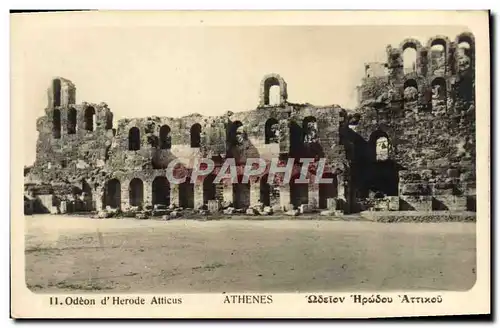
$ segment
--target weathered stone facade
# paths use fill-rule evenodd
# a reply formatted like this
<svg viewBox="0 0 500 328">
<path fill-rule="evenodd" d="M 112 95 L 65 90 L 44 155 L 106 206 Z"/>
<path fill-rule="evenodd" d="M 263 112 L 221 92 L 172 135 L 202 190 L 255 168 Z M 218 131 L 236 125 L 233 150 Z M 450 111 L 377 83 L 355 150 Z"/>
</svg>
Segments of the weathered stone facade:
<svg viewBox="0 0 500 328">
<path fill-rule="evenodd" d="M 178 118 L 156 117 L 121 119 L 113 128 L 113 114 L 106 104 L 75 103 L 75 87 L 68 79 L 55 78 L 48 91 L 48 105 L 43 116 L 37 120 L 38 139 L 35 164 L 25 173 L 25 192 L 36 203 L 32 207 L 34 212 L 96 211 L 109 207 L 123 210 L 173 204 L 185 208 L 220 208 L 216 203 L 230 203 L 236 208 L 245 209 L 261 202 L 275 211 L 297 209 L 306 203 L 308 209 L 325 209 L 346 213 L 368 209 L 397 210 L 475 210 L 474 40 L 472 35 L 463 33 L 453 43 L 444 37 L 432 38 L 424 48 L 417 40 L 407 39 L 397 48 L 387 47 L 388 63 L 372 63 L 365 65 L 367 73 L 359 90 L 360 107 L 354 112 L 335 105 L 322 107 L 288 102 L 287 83 L 280 75 L 272 74 L 264 77 L 261 83 L 259 106 L 254 110 L 209 117 L 196 114 Z M 296 166 L 290 183 L 283 182 L 282 175 L 277 175 L 272 183 L 267 183 L 267 173 L 251 178 L 249 182 L 232 184 L 228 179 L 217 184 L 211 183 L 226 158 L 234 158 L 242 172 L 246 158 L 279 159 L 284 163 L 290 158 L 326 158 L 327 164 L 323 176 L 333 178 L 333 184 L 299 184 L 293 182 L 300 171 L 300 163 Z M 216 164 L 215 172 L 192 183 L 172 184 L 166 178 L 167 167 L 175 160 L 180 160 L 177 173 L 189 176 L 196 159 L 211 158 Z M 402 53 L 412 47 L 417 53 L 416 62 L 409 71 L 403 66 Z M 316 168 L 314 163 L 309 170 L 310 177 L 315 178 Z M 432 49 L 435 44 L 442 48 L 441 57 Z M 458 46 L 468 42 L 468 49 Z"/>
</svg>

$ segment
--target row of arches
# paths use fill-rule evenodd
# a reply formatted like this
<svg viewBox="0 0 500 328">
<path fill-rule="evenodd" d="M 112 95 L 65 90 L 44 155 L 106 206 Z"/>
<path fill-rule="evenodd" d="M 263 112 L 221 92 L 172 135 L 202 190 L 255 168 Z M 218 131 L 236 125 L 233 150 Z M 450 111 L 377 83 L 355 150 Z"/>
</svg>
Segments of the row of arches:
<svg viewBox="0 0 500 328">
<path fill-rule="evenodd" d="M 434 110 L 441 106 L 446 106 L 448 102 L 448 98 L 451 91 L 445 78 L 441 77 L 436 77 L 431 81 L 430 85 L 426 86 L 419 85 L 415 79 L 408 79 L 404 82 L 403 89 L 403 100 L 405 105 L 419 100 L 419 95 L 422 94 L 423 96 L 422 101 L 429 105 L 430 110 Z M 459 96 L 467 100 L 473 100 L 473 84 L 471 78 L 460 79 L 460 83 L 459 87 L 461 91 L 452 93 L 455 97 Z"/>
<path fill-rule="evenodd" d="M 417 71 L 417 61 L 418 57 L 428 57 L 424 59 L 434 66 L 447 65 L 448 61 L 447 54 L 449 50 L 449 42 L 447 39 L 440 37 L 430 39 L 426 49 L 421 51 L 422 47 L 418 41 L 413 39 L 405 40 L 400 47 L 401 57 L 402 55 L 404 73 L 407 74 L 412 73 Z M 461 67 L 460 61 L 468 61 L 468 67 L 462 67 L 463 68 L 469 68 L 473 60 L 474 54 L 474 41 L 471 35 L 467 34 L 462 34 L 456 38 L 455 58 L 459 66 L 459 71 Z"/>
<path fill-rule="evenodd" d="M 159 204 L 169 206 L 172 202 L 184 208 L 194 208 L 194 184 L 190 183 L 189 179 L 180 185 L 178 190 L 179 194 L 178 203 L 171 199 L 171 187 L 167 178 L 162 176 L 154 178 L 151 188 L 152 192 L 151 197 L 153 206 Z M 106 184 L 104 194 L 104 207 L 108 206 L 112 208 L 121 208 L 122 203 L 121 198 L 122 189 L 120 181 L 117 178 L 109 180 Z M 243 183 L 240 176 L 238 182 L 232 185 L 232 190 L 233 206 L 236 208 L 250 207 L 250 183 Z M 296 206 L 308 203 L 309 185 L 294 182 L 300 176 L 294 176 L 290 184 L 290 203 Z M 128 188 L 129 205 L 141 208 L 144 206 L 144 183 L 140 178 L 135 178 L 130 181 Z M 333 198 L 337 196 L 337 185 L 334 174 L 328 173 L 324 177 L 334 179 L 333 184 L 319 184 L 319 208 L 327 208 L 327 198 Z M 207 204 L 209 200 L 217 200 L 217 185 L 214 183 L 215 175 L 209 175 L 203 181 L 202 192 L 203 190 L 203 204 Z M 260 178 L 259 187 L 260 202 L 266 206 L 270 206 L 273 187 L 268 182 L 268 176 L 266 175 Z"/>
<path fill-rule="evenodd" d="M 312 116 L 308 116 L 303 119 L 302 126 L 298 126 L 295 122 L 291 124 L 291 142 L 298 145 L 304 142 L 313 142 L 317 141 L 318 135 L 317 122 L 316 118 Z M 269 118 L 265 123 L 265 144 L 279 143 L 280 139 L 280 122 L 275 118 Z M 246 137 L 242 121 L 235 121 L 230 124 L 227 136 L 228 142 L 233 145 L 241 143 Z M 141 146 L 141 133 L 139 127 L 131 127 L 128 133 L 128 149 L 132 151 L 140 150 Z M 162 125 L 159 130 L 159 149 L 171 149 L 172 144 L 171 139 L 171 128 L 167 125 Z M 202 126 L 198 123 L 194 123 L 190 129 L 190 144 L 191 148 L 198 148 L 201 146 Z"/>
<path fill-rule="evenodd" d="M 159 130 L 159 141 L 157 145 L 160 149 L 171 149 L 172 144 L 171 137 L 171 128 L 167 125 L 162 125 Z M 128 137 L 128 150 L 135 151 L 140 150 L 141 146 L 141 134 L 139 128 L 135 127 L 129 128 Z M 201 145 L 201 138 L 202 128 L 199 123 L 196 123 L 191 126 L 190 131 L 190 144 L 191 148 L 199 148 Z"/>
<path fill-rule="evenodd" d="M 94 107 L 86 107 L 84 114 L 84 122 L 83 126 L 84 130 L 92 132 L 96 130 L 96 112 Z M 77 110 L 74 108 L 69 108 L 67 112 L 67 124 L 66 128 L 67 134 L 76 134 L 77 130 Z M 53 109 L 52 116 L 53 134 L 54 138 L 60 138 L 62 126 L 61 125 L 61 111 L 58 109 Z M 106 125 L 106 129 L 112 129 L 112 124 L 111 120 L 107 120 Z"/>
</svg>

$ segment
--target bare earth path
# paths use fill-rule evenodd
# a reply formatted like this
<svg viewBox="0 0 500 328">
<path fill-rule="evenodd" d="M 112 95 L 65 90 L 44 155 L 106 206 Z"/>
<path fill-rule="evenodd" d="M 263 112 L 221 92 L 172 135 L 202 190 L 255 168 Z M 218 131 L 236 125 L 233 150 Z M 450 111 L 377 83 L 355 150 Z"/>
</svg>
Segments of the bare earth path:
<svg viewBox="0 0 500 328">
<path fill-rule="evenodd" d="M 205 221 L 183 220 L 165 221 L 122 219 L 110 219 L 102 220 L 64 216 L 39 215 L 26 217 L 26 282 L 33 291 L 40 292 L 72 291 L 77 292 L 154 292 L 264 292 L 384 290 L 412 289 L 417 290 L 468 290 L 475 282 L 476 254 L 475 223 L 402 223 L 392 224 L 361 222 L 282 220 L 270 221 Z"/>
</svg>

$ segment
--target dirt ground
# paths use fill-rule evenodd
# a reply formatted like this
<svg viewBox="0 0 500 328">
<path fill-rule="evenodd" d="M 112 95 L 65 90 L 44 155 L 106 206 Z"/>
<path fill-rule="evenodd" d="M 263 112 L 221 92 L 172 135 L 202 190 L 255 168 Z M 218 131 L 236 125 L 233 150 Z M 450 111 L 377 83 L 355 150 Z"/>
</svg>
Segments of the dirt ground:
<svg viewBox="0 0 500 328">
<path fill-rule="evenodd" d="M 278 292 L 392 290 L 408 289 L 419 290 L 467 290 L 475 284 L 476 254 L 475 223 L 392 223 L 296 220 L 257 221 L 235 220 L 210 221 L 178 220 L 166 221 L 123 219 L 95 219 L 65 216 L 36 215 L 26 217 L 26 281 L 29 288 L 36 292 L 74 291 L 83 292 L 183 292 Z"/>
</svg>

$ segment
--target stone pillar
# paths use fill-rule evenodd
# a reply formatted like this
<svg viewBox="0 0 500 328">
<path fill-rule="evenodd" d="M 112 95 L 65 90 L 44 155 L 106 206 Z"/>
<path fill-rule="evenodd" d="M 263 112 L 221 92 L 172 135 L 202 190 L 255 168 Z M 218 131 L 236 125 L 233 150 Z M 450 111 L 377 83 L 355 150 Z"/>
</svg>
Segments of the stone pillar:
<svg viewBox="0 0 500 328">
<path fill-rule="evenodd" d="M 95 201 L 95 208 L 92 210 L 96 210 L 98 211 L 105 208 L 104 204 L 105 188 L 100 188 L 96 190 L 95 191 L 92 195 L 93 199 L 91 201 L 93 204 Z M 86 209 L 89 209 L 93 206 L 88 207 L 88 203 L 87 205 L 85 201 L 84 207 L 85 206 Z"/>
<path fill-rule="evenodd" d="M 308 204 L 310 207 L 310 209 L 315 209 L 319 208 L 319 184 L 313 183 L 315 182 L 310 182 L 308 186 Z"/>
<path fill-rule="evenodd" d="M 233 196 L 233 185 L 227 181 L 223 181 L 223 201 L 225 202 L 229 202 L 234 203 Z"/>
<path fill-rule="evenodd" d="M 256 206 L 257 205 L 260 198 L 260 181 L 250 180 L 250 207 Z"/>
<path fill-rule="evenodd" d="M 174 204 L 177 206 L 179 206 L 179 184 L 171 184 L 170 187 L 170 204 Z"/>
<path fill-rule="evenodd" d="M 150 181 L 145 180 L 143 183 L 143 206 L 144 208 L 151 207 L 151 209 L 153 205 L 152 202 L 153 202 L 152 195 L 152 182 Z"/>
<path fill-rule="evenodd" d="M 348 185 L 348 178 L 346 174 L 342 173 L 341 173 L 337 175 L 337 182 L 338 186 L 337 191 L 338 195 L 337 200 L 337 210 L 349 213 L 350 208 L 352 200 L 349 194 Z"/>
<path fill-rule="evenodd" d="M 120 185 L 121 189 L 121 194 L 120 198 L 121 200 L 120 209 L 123 210 L 129 207 L 130 207 L 129 192 L 129 188 L 130 180 L 126 180 L 125 182 Z"/>
<path fill-rule="evenodd" d="M 289 184 L 285 184 L 281 186 L 280 187 L 280 206 L 282 210 L 287 211 L 293 208 L 290 203 L 290 186 Z"/>
<path fill-rule="evenodd" d="M 203 183 L 201 182 L 195 182 L 194 185 L 194 208 L 197 209 L 203 206 Z"/>
</svg>

